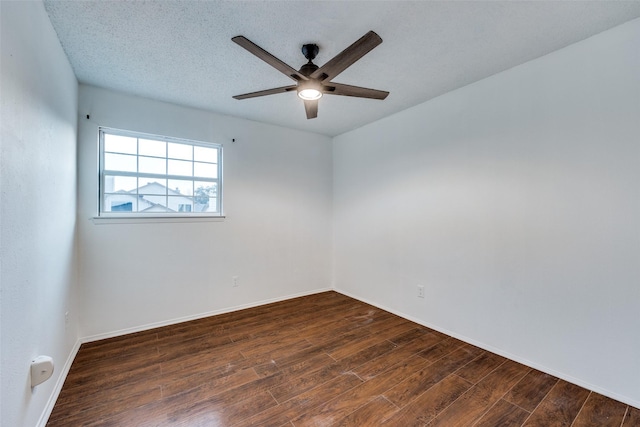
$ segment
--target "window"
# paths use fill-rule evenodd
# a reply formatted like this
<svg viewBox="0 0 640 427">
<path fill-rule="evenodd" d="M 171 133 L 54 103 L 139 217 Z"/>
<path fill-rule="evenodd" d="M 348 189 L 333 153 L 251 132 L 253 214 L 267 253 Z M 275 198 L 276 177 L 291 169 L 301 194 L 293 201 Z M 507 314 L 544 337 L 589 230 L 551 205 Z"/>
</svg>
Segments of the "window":
<svg viewBox="0 0 640 427">
<path fill-rule="evenodd" d="M 99 132 L 100 146 L 100 201 L 99 215 L 104 216 L 115 216 L 124 214 L 146 216 L 221 216 L 221 168 L 222 146 L 217 144 L 101 128 Z"/>
</svg>

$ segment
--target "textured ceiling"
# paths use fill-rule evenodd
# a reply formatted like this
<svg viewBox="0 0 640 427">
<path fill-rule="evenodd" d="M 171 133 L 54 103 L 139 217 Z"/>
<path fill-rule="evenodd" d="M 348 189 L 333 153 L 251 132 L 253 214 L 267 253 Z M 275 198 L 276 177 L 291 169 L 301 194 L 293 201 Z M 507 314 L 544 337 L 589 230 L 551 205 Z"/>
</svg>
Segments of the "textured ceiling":
<svg viewBox="0 0 640 427">
<path fill-rule="evenodd" d="M 591 2 L 575 1 L 440 1 L 329 1 L 69 1 L 45 0 L 45 7 L 80 82 L 146 97 L 278 125 L 334 136 L 359 127 L 473 82 L 543 55 L 640 16 L 640 1 Z M 321 65 L 370 30 L 377 32 L 384 42 L 338 76 L 334 81 L 389 91 L 389 97 L 384 101 L 325 95 L 320 101 L 318 119 L 307 120 L 301 100 L 293 92 L 239 101 L 232 99 L 233 95 L 292 84 L 291 80 L 232 42 L 232 36 L 243 35 L 296 69 L 306 62 L 300 51 L 302 43 L 317 43 L 321 51 L 314 62 Z"/>
</svg>

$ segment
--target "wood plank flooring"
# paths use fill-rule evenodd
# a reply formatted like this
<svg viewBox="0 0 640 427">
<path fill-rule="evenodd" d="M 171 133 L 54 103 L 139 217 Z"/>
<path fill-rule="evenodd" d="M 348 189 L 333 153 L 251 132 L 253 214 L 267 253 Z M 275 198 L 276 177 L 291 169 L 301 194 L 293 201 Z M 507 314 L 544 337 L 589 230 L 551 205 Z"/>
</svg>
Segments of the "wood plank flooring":
<svg viewBox="0 0 640 427">
<path fill-rule="evenodd" d="M 82 345 L 46 426 L 268 426 L 279 427 L 320 426 L 474 426 L 479 427 L 504 426 L 597 426 L 640 427 L 640 410 L 571 384 L 334 292 L 333 291 Z"/>
</svg>

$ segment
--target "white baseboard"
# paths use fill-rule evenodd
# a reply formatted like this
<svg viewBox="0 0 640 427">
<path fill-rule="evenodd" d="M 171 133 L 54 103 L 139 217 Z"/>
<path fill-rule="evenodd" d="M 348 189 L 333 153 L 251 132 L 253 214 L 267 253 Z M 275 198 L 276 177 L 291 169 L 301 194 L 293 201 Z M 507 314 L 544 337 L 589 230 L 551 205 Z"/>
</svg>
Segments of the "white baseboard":
<svg viewBox="0 0 640 427">
<path fill-rule="evenodd" d="M 227 313 L 260 306 L 277 302 L 334 290 L 328 287 L 274 298 L 225 308 L 183 317 L 143 325 L 111 332 L 94 335 L 81 338 L 81 343 L 86 343 L 119 336 L 171 325 L 194 320 Z"/>
<path fill-rule="evenodd" d="M 36 426 L 39 427 L 45 427 L 47 423 L 55 405 L 74 360 L 78 352 L 81 345 L 81 339 L 78 339 L 75 343 L 67 358 L 51 394 Z"/>
<path fill-rule="evenodd" d="M 395 310 L 373 301 L 352 294 L 346 291 L 334 288 L 334 291 L 349 297 L 381 309 L 418 324 L 437 331 L 506 358 L 564 380 L 568 382 L 611 398 L 626 404 L 640 409 L 640 402 L 618 394 L 565 374 L 554 370 L 523 358 L 519 356 L 511 354 L 500 349 L 472 339 L 416 318 Z"/>
</svg>

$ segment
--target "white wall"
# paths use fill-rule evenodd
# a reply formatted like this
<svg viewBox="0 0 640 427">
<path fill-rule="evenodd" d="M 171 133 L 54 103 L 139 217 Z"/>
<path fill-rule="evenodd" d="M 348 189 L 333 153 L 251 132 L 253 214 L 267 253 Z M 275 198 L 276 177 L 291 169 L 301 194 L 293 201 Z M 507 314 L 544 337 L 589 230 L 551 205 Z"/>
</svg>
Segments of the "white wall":
<svg viewBox="0 0 640 427">
<path fill-rule="evenodd" d="M 335 281 L 338 290 L 389 309 L 436 328 L 640 407 L 640 144 L 640 20 L 634 21 L 334 139 Z M 426 287 L 426 298 L 417 298 L 417 285 Z"/>
<path fill-rule="evenodd" d="M 1 26 L 0 135 L 0 266 L 1 323 L 1 406 L 0 425 L 9 427 L 31 427 L 46 420 L 61 386 L 69 358 L 75 354 L 78 342 L 75 232 L 76 196 L 76 168 L 77 82 L 41 2 L 4 2 L 0 3 Z M 53 377 L 33 390 L 30 386 L 30 364 L 32 359 L 41 354 L 52 356 L 56 365 Z M 65 328 L 65 314 L 69 310 L 69 323 Z"/>
<path fill-rule="evenodd" d="M 254 304 L 331 288 L 332 192 L 332 147 L 330 138 L 130 96 L 81 84 L 79 100 L 79 223 L 82 295 L 82 332 L 84 337 L 101 337 Z M 215 222 L 110 224 L 98 225 L 88 219 L 96 215 L 97 197 L 97 147 L 98 125 L 168 136 L 223 143 L 224 193 L 225 221 Z M 232 276 L 238 276 L 239 287 L 232 287 Z"/>
</svg>

